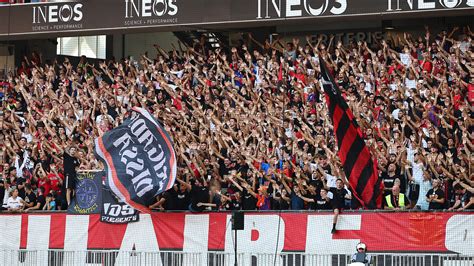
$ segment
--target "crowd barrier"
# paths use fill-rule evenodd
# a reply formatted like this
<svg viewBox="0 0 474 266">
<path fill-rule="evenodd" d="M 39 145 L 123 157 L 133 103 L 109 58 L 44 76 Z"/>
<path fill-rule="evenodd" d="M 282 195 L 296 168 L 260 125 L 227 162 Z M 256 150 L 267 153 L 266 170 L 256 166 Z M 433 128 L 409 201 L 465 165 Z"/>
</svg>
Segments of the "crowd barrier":
<svg viewBox="0 0 474 266">
<path fill-rule="evenodd" d="M 246 212 L 244 230 L 238 231 L 237 235 L 239 252 L 246 253 L 257 249 L 262 253 L 298 252 L 323 255 L 336 254 L 351 254 L 359 241 L 366 243 L 373 252 L 393 253 L 402 252 L 455 253 L 474 256 L 474 213 L 440 212 L 413 212 L 401 213 L 379 212 L 354 212 L 341 214 L 337 225 L 338 233 L 331 234 L 333 214 L 325 212 Z M 0 250 L 13 250 L 20 249 L 37 250 L 60 249 L 78 251 L 102 249 L 127 251 L 135 247 L 137 251 L 180 250 L 186 252 L 233 251 L 233 233 L 230 227 L 232 212 L 202 213 L 176 212 L 178 213 L 167 213 L 140 214 L 139 221 L 126 224 L 110 224 L 101 222 L 99 214 L 85 215 L 69 215 L 65 213 L 54 213 L 0 214 L 0 228 L 8 228 L 0 239 Z"/>
<path fill-rule="evenodd" d="M 144 265 L 163 266 L 234 266 L 234 254 L 221 252 L 193 253 L 177 251 L 144 252 L 111 250 L 107 251 L 73 251 L 51 250 L 34 251 L 30 250 L 11 251 L 1 250 L 0 255 L 0 265 L 23 266 L 74 266 L 78 265 L 93 266 L 140 266 Z M 251 254 L 238 253 L 237 260 L 237 265 L 260 266 L 346 266 L 350 264 L 351 255 L 321 255 L 296 253 L 262 254 L 256 252 Z M 474 257 L 462 256 L 450 254 L 382 254 L 372 253 L 372 266 L 474 266 Z"/>
</svg>

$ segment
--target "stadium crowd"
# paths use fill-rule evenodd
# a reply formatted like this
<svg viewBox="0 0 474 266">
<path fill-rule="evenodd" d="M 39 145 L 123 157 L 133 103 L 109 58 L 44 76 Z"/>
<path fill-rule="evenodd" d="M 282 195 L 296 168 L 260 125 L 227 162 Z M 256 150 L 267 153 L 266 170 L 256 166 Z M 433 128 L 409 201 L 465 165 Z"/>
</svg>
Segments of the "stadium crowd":
<svg viewBox="0 0 474 266">
<path fill-rule="evenodd" d="M 75 66 L 66 58 L 63 62 L 44 60 L 39 52 L 24 58 L 20 67 L 1 84 L 0 146 L 2 181 L 0 185 L 0 196 L 5 210 L 18 211 L 65 209 L 73 191 L 76 172 L 81 170 L 102 169 L 93 154 L 93 140 L 121 123 L 133 106 L 141 106 L 151 111 L 173 138 L 178 160 L 178 181 L 172 189 L 161 195 L 150 208 L 164 210 L 309 210 L 358 208 L 337 155 L 337 146 L 325 99 L 318 80 L 320 57 L 325 60 L 361 128 L 367 146 L 378 163 L 379 174 L 384 182 L 384 209 L 442 209 L 457 210 L 474 209 L 473 132 L 473 104 L 474 99 L 472 31 L 467 27 L 432 34 L 427 27 L 424 36 L 404 35 L 370 43 L 352 41 L 346 45 L 332 37 L 326 43 L 321 37 L 314 41 L 308 37 L 305 43 L 296 38 L 285 44 L 280 38 L 260 43 L 251 35 L 245 35 L 239 46 L 212 48 L 204 38 L 190 46 L 180 43 L 170 52 L 155 44 L 158 56 L 150 59 L 146 53 L 138 61 L 127 59 L 102 61 L 94 65 L 83 56 Z"/>
</svg>

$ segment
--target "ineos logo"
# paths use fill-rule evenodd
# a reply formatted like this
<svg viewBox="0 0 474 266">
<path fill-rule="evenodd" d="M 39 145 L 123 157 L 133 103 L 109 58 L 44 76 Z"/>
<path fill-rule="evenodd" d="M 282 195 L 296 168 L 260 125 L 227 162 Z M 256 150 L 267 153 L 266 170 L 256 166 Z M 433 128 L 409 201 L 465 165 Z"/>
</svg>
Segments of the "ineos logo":
<svg viewBox="0 0 474 266">
<path fill-rule="evenodd" d="M 436 9 L 436 5 L 438 2 L 441 7 L 450 9 L 459 7 L 463 2 L 470 7 L 474 7 L 474 0 L 401 0 L 388 0 L 388 6 L 387 11 L 401 11 L 400 3 L 405 1 L 408 6 L 410 10 Z"/>
<path fill-rule="evenodd" d="M 344 13 L 347 8 L 347 0 L 282 0 L 258 0 L 257 20 L 258 19 L 266 18 L 267 19 L 272 17 L 269 14 L 269 9 L 273 8 L 276 13 L 278 17 L 290 17 L 313 16 L 319 16 L 328 13 L 335 15 L 339 15 Z M 282 15 L 282 10 L 285 10 L 285 15 Z M 262 17 L 262 11 L 264 11 L 265 17 Z"/>
<path fill-rule="evenodd" d="M 125 0 L 125 18 L 129 18 L 150 17 L 154 16 L 159 17 L 166 15 L 173 16 L 177 14 L 178 8 L 176 4 L 177 0 Z"/>
<path fill-rule="evenodd" d="M 77 22 L 81 21 L 83 17 L 83 11 L 82 13 L 83 4 L 79 3 L 75 4 L 52 5 L 42 6 L 33 6 L 33 24 L 47 23 L 70 22 L 72 21 Z"/>
</svg>

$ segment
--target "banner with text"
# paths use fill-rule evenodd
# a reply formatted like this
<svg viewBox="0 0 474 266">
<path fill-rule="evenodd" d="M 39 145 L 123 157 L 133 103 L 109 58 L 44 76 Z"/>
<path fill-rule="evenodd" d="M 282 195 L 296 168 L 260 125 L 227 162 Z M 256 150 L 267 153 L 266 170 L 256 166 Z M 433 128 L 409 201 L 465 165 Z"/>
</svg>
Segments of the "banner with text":
<svg viewBox="0 0 474 266">
<path fill-rule="evenodd" d="M 103 198 L 103 204 L 101 214 L 101 222 L 120 224 L 118 223 L 122 223 L 137 222 L 139 219 L 139 215 L 137 210 L 123 202 L 119 202 L 115 196 L 114 196 L 110 190 L 103 188 L 102 192 Z"/>
<path fill-rule="evenodd" d="M 0 36 L 10 36 L 36 34 L 74 32 L 82 32 L 147 28 L 169 26 L 189 26 L 279 20 L 315 17 L 332 17 L 354 15 L 374 15 L 397 14 L 411 12 L 442 11 L 470 9 L 474 8 L 474 0 L 359 0 L 355 1 L 343 0 L 281 0 L 277 1 L 261 0 L 195 0 L 191 1 L 179 0 L 132 0 L 118 1 L 114 0 L 84 1 L 74 1 L 20 5 L 6 5 L 0 6 Z"/>
<path fill-rule="evenodd" d="M 244 230 L 237 232 L 239 253 L 251 253 L 300 252 L 308 254 L 352 254 L 360 241 L 366 243 L 370 252 L 382 252 L 391 253 L 396 252 L 457 253 L 468 256 L 474 256 L 474 213 L 426 213 L 418 212 L 396 213 L 348 213 L 340 216 L 337 234 L 331 234 L 333 214 L 329 213 L 280 213 L 275 212 L 255 213 L 245 213 Z M 0 246 L 7 250 L 26 249 L 35 249 L 39 250 L 56 249 L 74 250 L 78 251 L 104 249 L 111 250 L 138 251 L 181 250 L 187 252 L 206 252 L 212 250 L 216 251 L 233 252 L 233 233 L 230 226 L 231 213 L 162 213 L 140 214 L 140 222 L 124 224 L 110 224 L 100 222 L 100 215 L 77 215 L 34 213 L 30 214 L 8 214 L 0 215 L 0 225 L 7 229 L 0 241 Z"/>
</svg>

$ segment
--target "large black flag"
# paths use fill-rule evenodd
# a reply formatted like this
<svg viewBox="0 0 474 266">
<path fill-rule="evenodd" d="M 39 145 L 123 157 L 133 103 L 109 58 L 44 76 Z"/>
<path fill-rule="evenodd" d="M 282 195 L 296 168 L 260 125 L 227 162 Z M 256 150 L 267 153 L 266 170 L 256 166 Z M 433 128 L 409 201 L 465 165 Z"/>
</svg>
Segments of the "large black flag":
<svg viewBox="0 0 474 266">
<path fill-rule="evenodd" d="M 326 67 L 324 60 L 320 59 L 321 71 L 321 83 L 325 93 L 330 116 L 333 122 L 334 130 L 338 145 L 338 155 L 342 163 L 344 171 L 349 180 L 354 195 L 365 207 L 373 209 L 374 208 L 381 208 L 383 184 L 378 176 L 376 160 L 373 160 L 370 152 L 366 145 L 361 133 L 360 129 L 350 109 L 341 94 L 333 78 Z"/>
<path fill-rule="evenodd" d="M 175 154 L 170 137 L 160 125 L 147 110 L 135 107 L 132 111 L 130 117 L 125 120 L 122 125 L 106 133 L 101 137 L 95 140 L 95 151 L 96 155 L 104 164 L 106 168 L 106 187 L 112 191 L 117 198 L 136 209 L 146 213 L 150 213 L 148 206 L 153 203 L 157 195 L 171 188 L 175 182 L 176 172 L 176 161 Z"/>
</svg>

